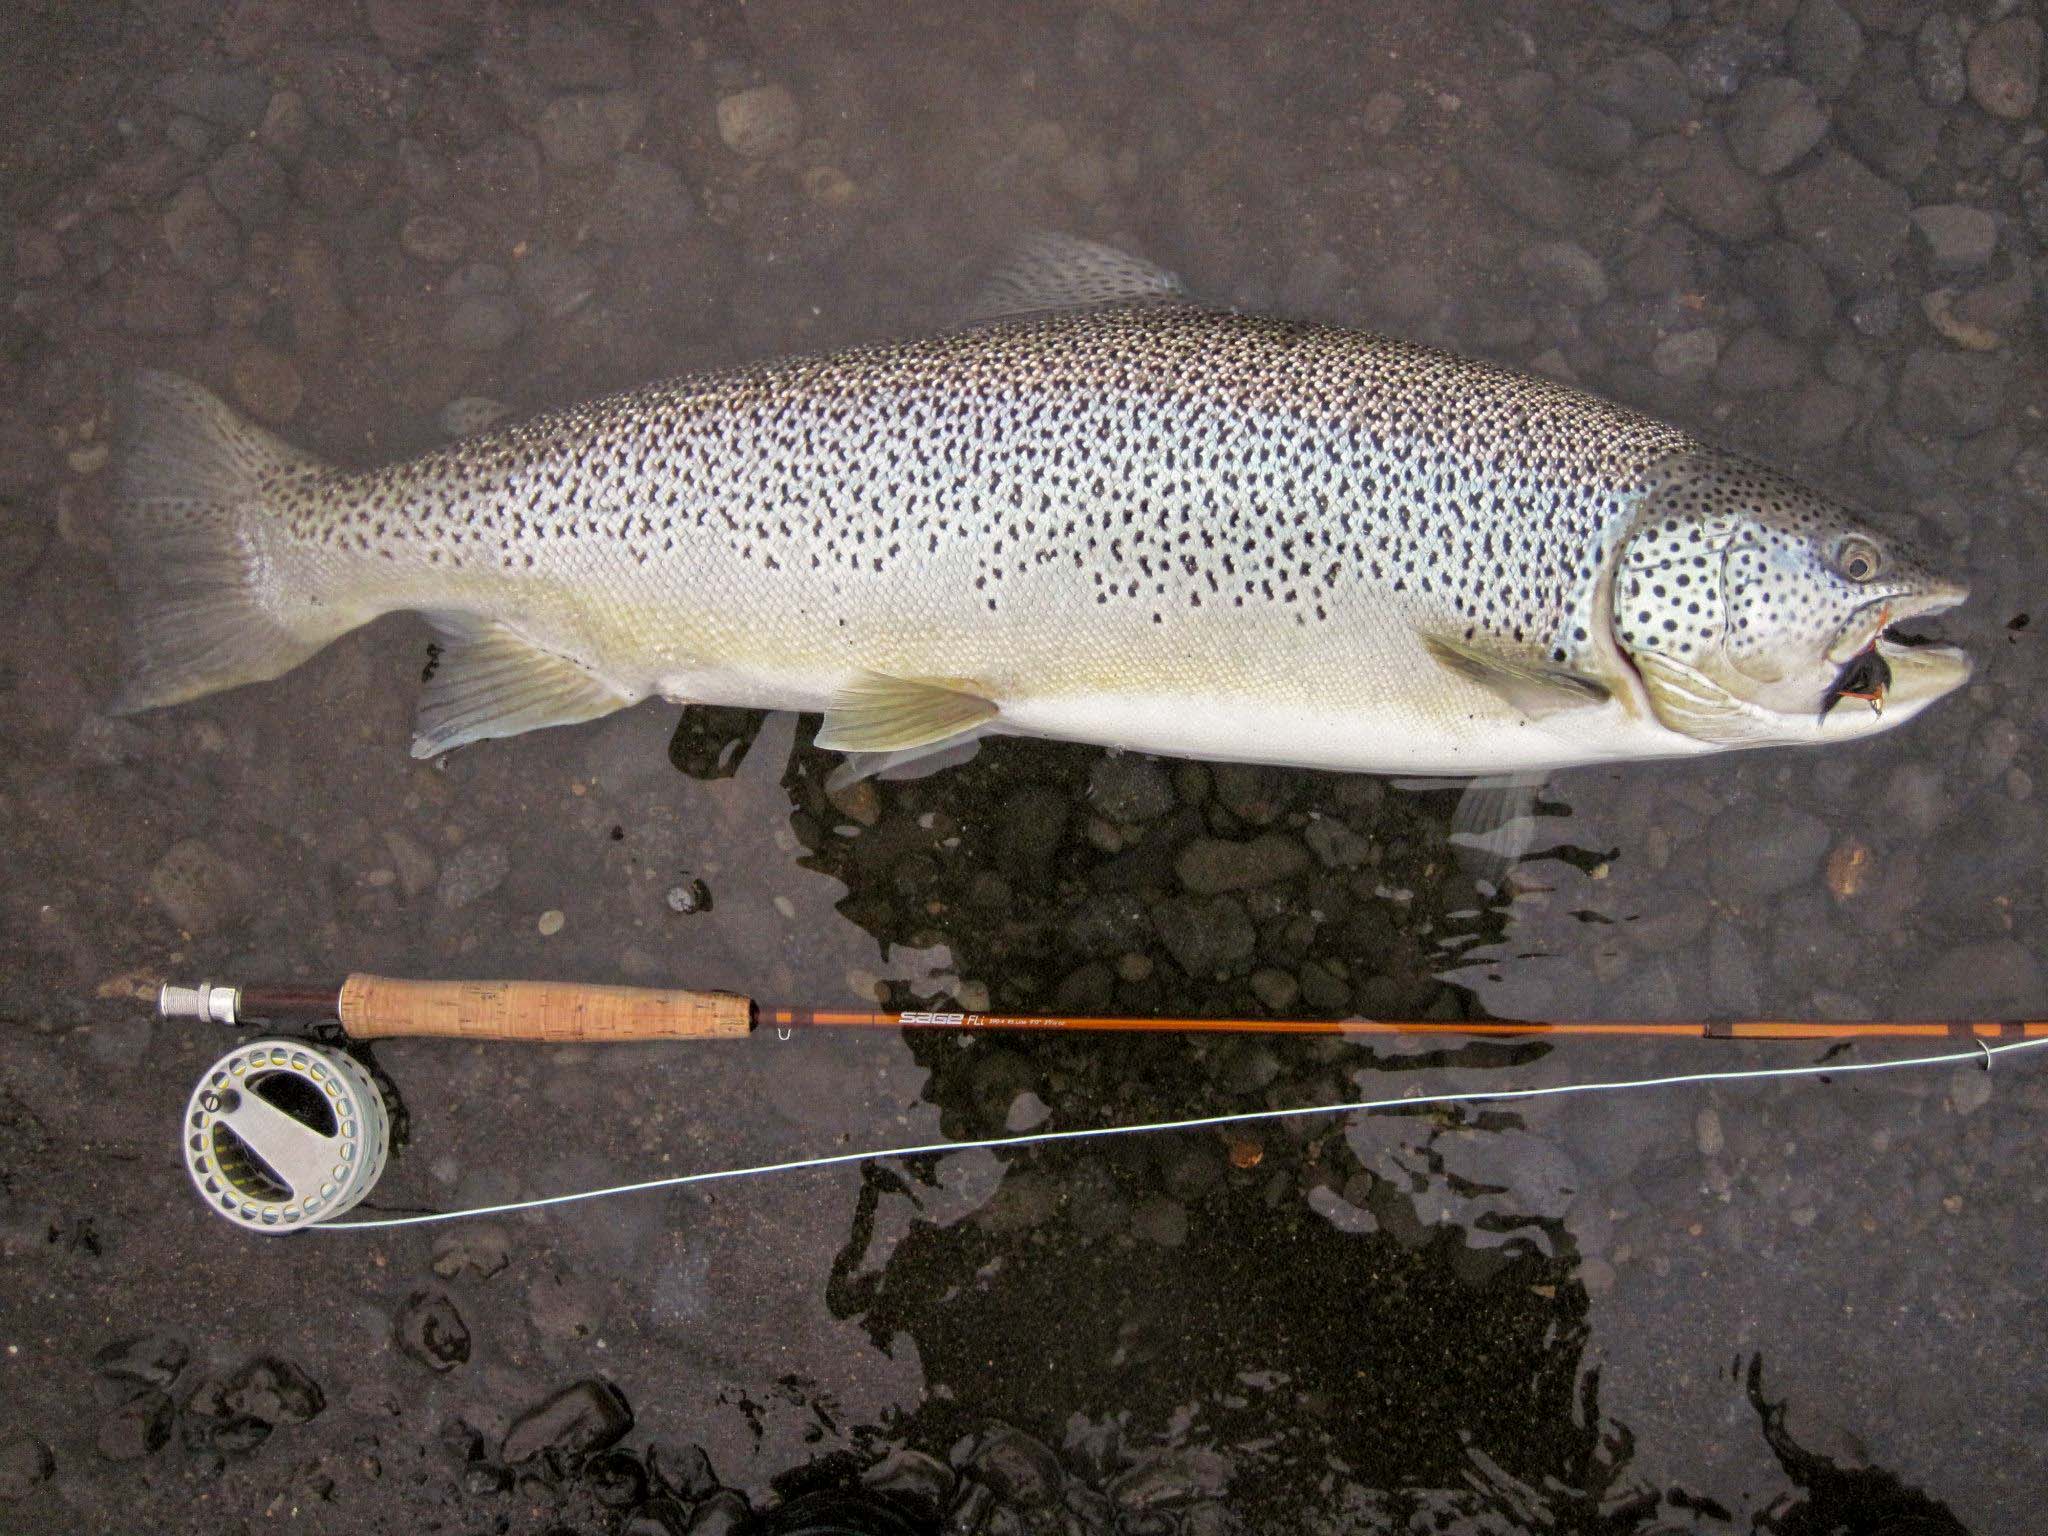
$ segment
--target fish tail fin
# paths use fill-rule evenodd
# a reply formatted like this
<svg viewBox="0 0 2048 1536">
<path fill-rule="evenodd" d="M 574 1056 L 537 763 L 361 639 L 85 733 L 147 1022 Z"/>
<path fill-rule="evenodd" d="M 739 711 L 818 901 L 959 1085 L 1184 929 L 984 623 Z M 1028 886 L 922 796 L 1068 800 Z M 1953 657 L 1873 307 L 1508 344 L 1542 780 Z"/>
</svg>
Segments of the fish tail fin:
<svg viewBox="0 0 2048 1536">
<path fill-rule="evenodd" d="M 318 463 L 248 422 L 203 387 L 167 372 L 143 371 L 129 380 L 119 412 L 117 497 L 112 530 L 114 575 L 121 594 L 122 683 L 110 711 L 122 714 L 185 701 L 237 685 L 274 678 L 301 663 L 366 616 L 324 602 L 318 592 L 293 592 L 278 576 L 276 510 L 266 502 L 284 474 L 320 469 Z"/>
</svg>

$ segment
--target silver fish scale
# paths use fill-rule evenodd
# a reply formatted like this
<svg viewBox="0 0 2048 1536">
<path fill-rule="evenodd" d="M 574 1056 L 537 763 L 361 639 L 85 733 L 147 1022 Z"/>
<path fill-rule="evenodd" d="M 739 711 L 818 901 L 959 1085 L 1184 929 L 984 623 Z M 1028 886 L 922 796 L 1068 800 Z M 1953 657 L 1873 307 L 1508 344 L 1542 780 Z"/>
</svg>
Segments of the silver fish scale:
<svg viewBox="0 0 2048 1536">
<path fill-rule="evenodd" d="M 1235 633 L 1206 619 L 1251 610 L 1305 629 L 1361 623 L 1462 636 L 1529 659 L 1574 663 L 1591 654 L 1596 578 L 1655 462 L 1696 445 L 1676 429 L 1551 382 L 1367 333 L 1175 306 L 1139 306 L 1051 317 L 689 378 L 549 413 L 390 468 L 344 478 L 342 498 L 293 499 L 299 539 L 333 555 L 377 557 L 382 574 L 435 573 L 409 600 L 399 579 L 385 606 L 446 606 L 454 575 L 497 587 L 593 577 L 623 611 L 745 590 L 751 601 L 777 603 L 784 625 L 823 632 L 846 658 L 877 668 L 892 658 L 862 651 L 863 613 L 890 602 L 937 622 L 1017 612 L 1078 600 L 1103 612 L 1088 634 L 1102 647 L 1143 643 L 1144 626 L 1177 625 L 1189 637 Z M 677 642 L 694 657 L 736 636 Z"/>
</svg>

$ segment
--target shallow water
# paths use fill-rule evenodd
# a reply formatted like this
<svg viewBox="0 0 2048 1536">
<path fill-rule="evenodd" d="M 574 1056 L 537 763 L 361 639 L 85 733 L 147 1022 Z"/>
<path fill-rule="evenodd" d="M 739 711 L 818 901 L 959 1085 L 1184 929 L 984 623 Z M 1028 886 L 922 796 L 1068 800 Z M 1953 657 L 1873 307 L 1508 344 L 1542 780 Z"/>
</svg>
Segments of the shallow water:
<svg viewBox="0 0 2048 1536">
<path fill-rule="evenodd" d="M 2029 5 L 1941 12 L 1915 0 L 1373 8 L 1138 1 L 1042 7 L 241 3 L 114 15 L 26 5 L 4 22 L 8 313 L 0 323 L 1 814 L 14 860 L 0 942 L 0 1285 L 6 1289 L 0 1526 L 204 1530 L 290 1518 L 313 1530 L 720 1529 L 738 1506 L 677 1471 L 690 1444 L 756 1509 L 872 1470 L 913 1507 L 903 1450 L 956 1465 L 923 1484 L 961 1531 L 2027 1531 L 2041 1474 L 2042 1071 L 2026 1060 L 1858 1078 L 1686 1088 L 870 1164 L 443 1228 L 257 1242 L 202 1214 L 170 1149 L 178 1108 L 225 1037 L 153 1023 L 129 996 L 145 976 L 528 975 L 734 987 L 766 1001 L 1210 1014 L 1674 1018 L 2004 1016 L 2043 1013 L 2038 631 L 2026 621 L 2044 565 L 2043 116 L 2025 100 Z M 1477 892 L 1445 842 L 1454 796 L 1311 772 L 1206 767 L 1012 739 L 931 777 L 828 796 L 810 719 L 659 707 L 416 763 L 405 753 L 423 630 L 387 619 L 284 680 L 168 712 L 115 721 L 103 447 L 113 380 L 141 362 L 187 371 L 345 463 L 417 451 L 491 401 L 525 410 L 672 371 L 942 325 L 1011 232 L 1050 225 L 1121 240 L 1220 300 L 1382 328 L 1571 377 L 1870 504 L 1976 587 L 1943 630 L 1979 657 L 1977 681 L 1912 727 L 1849 748 L 1558 775 L 1542 844 L 1506 903 Z M 405 1141 L 376 1204 L 445 1207 L 813 1152 L 1415 1093 L 1816 1061 L 1821 1045 L 762 1035 L 744 1043 L 624 1052 L 386 1043 L 373 1056 L 405 1110 Z M 565 1386 L 601 1377 L 631 1405 L 630 1458 L 501 1468 L 515 1420 Z M 1173 861 L 1192 840 L 1271 834 L 1306 852 L 1299 873 L 1215 895 L 1184 890 Z M 761 156 L 727 146 L 717 103 L 762 83 L 787 88 Z M 435 1372 L 416 1346 L 437 1296 L 463 1320 L 468 1356 Z M 678 1494 L 645 1495 L 648 1446 Z"/>
</svg>

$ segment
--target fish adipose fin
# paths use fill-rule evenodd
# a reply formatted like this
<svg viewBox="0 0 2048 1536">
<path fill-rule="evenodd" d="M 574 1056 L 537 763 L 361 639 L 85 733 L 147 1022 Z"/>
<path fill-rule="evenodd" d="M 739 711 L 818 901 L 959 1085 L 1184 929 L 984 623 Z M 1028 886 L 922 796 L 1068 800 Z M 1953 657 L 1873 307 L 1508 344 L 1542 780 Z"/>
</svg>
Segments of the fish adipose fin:
<svg viewBox="0 0 2048 1536">
<path fill-rule="evenodd" d="M 426 759 L 471 742 L 599 718 L 638 701 L 640 695 L 625 692 L 571 660 L 539 648 L 503 625 L 464 614 L 441 613 L 426 615 L 440 638 L 440 650 L 430 668 L 418 711 L 411 755 Z"/>
<path fill-rule="evenodd" d="M 1095 307 L 1182 299 L 1186 292 L 1180 278 L 1167 270 L 1098 242 L 1052 232 L 1038 232 L 1024 238 L 990 274 L 968 309 L 968 320 L 978 322 Z"/>
<path fill-rule="evenodd" d="M 1736 698 L 1691 667 L 1652 651 L 1630 652 L 1658 718 L 1670 729 L 1699 740 L 1732 746 L 1748 745 L 1775 738 L 1776 733 L 1769 719 L 1752 706 Z"/>
<path fill-rule="evenodd" d="M 997 705 L 948 682 L 903 680 L 865 673 L 834 696 L 814 743 L 822 748 L 853 753 L 897 753 L 948 741 L 978 729 L 997 715 Z"/>
<path fill-rule="evenodd" d="M 1603 683 L 1560 667 L 1552 667 L 1506 658 L 1466 642 L 1430 637 L 1423 641 L 1433 657 L 1445 668 L 1494 692 L 1531 719 L 1540 719 L 1561 711 L 1603 704 L 1611 698 L 1611 692 Z"/>
<path fill-rule="evenodd" d="M 112 523 L 113 573 L 123 601 L 121 623 L 122 684 L 110 710 L 119 714 L 179 703 L 237 685 L 276 678 L 367 617 L 322 604 L 315 594 L 294 594 L 263 580 L 272 563 L 267 543 L 275 514 L 265 503 L 265 487 L 287 476 L 322 473 L 319 463 L 246 421 L 205 389 L 176 375 L 146 370 L 129 379 L 120 401 L 116 439 L 118 478 Z"/>
</svg>

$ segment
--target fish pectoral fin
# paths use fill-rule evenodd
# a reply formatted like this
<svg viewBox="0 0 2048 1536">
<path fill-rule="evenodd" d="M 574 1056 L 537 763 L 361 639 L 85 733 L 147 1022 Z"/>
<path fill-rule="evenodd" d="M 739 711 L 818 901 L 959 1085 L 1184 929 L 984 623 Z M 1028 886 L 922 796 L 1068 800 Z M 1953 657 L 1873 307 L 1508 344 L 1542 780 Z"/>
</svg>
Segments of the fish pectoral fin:
<svg viewBox="0 0 2048 1536">
<path fill-rule="evenodd" d="M 1658 718 L 1666 727 L 1695 739 L 1728 745 L 1744 745 L 1770 739 L 1776 734 L 1768 718 L 1691 667 L 1651 651 L 1631 651 L 1631 655 Z"/>
<path fill-rule="evenodd" d="M 1608 702 L 1612 690 L 1597 680 L 1569 670 L 1508 658 L 1462 640 L 1424 637 L 1424 645 L 1441 666 L 1492 691 L 1533 720 L 1566 710 L 1594 706 Z"/>
<path fill-rule="evenodd" d="M 1180 278 L 1167 270 L 1098 242 L 1050 231 L 1039 231 L 1023 238 L 989 274 L 970 305 L 966 319 L 977 322 L 1098 307 L 1183 299 L 1186 293 Z"/>
<path fill-rule="evenodd" d="M 417 714 L 412 756 L 426 759 L 470 742 L 598 718 L 637 702 L 639 695 L 621 690 L 571 659 L 543 649 L 503 625 L 464 614 L 427 614 L 439 638 L 440 651 L 430 666 Z"/>
<path fill-rule="evenodd" d="M 997 715 L 997 705 L 967 690 L 958 680 L 928 681 L 900 679 L 864 673 L 833 696 L 814 743 L 829 750 L 868 753 L 898 753 L 956 738 L 980 727 Z"/>
</svg>

